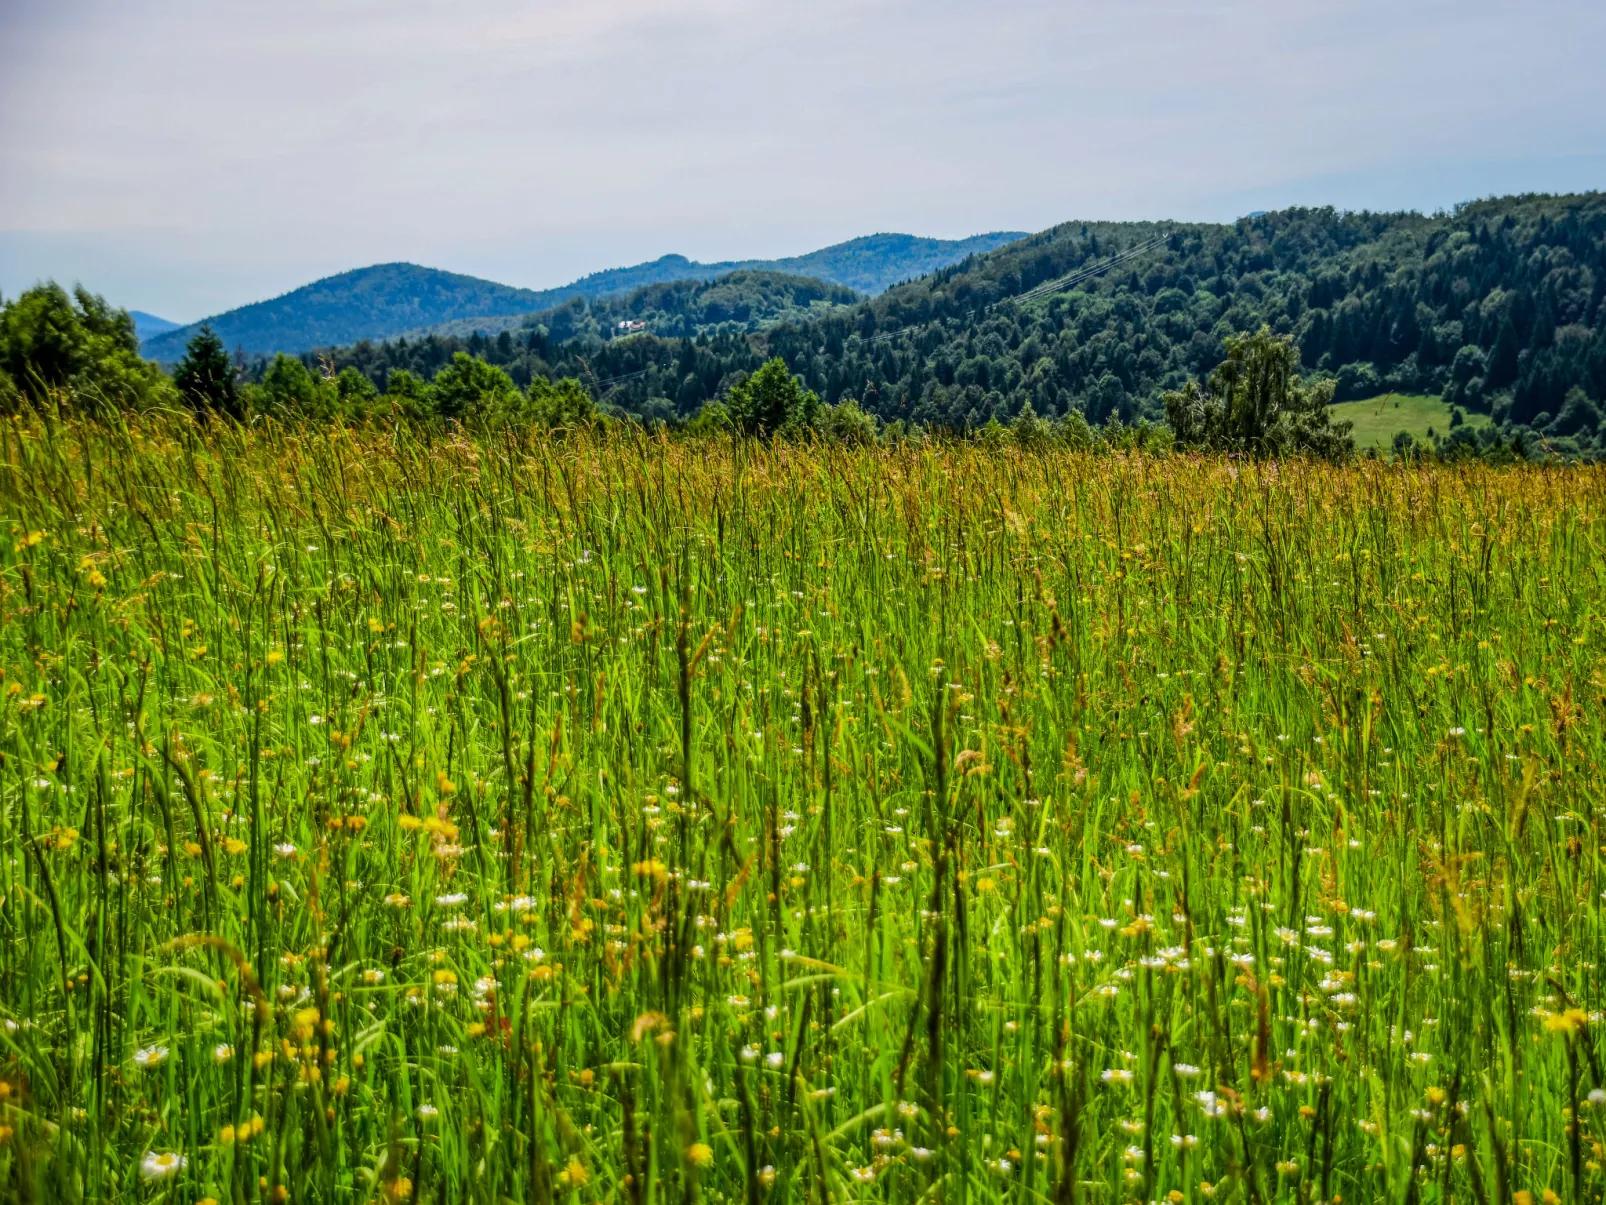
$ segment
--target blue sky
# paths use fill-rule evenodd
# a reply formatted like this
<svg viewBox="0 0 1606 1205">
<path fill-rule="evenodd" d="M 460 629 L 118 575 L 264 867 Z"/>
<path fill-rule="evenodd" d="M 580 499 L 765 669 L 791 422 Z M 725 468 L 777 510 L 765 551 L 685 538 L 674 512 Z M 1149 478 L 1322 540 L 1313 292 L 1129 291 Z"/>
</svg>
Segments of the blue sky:
<svg viewBox="0 0 1606 1205">
<path fill-rule="evenodd" d="M 1430 210 L 1482 195 L 1606 187 L 1606 5 L 1594 3 L 1391 0 L 956 3 L 951 0 L 615 0 L 611 3 L 407 0 L 5 0 L 0 5 L 0 291 L 9 296 L 41 277 L 83 282 L 117 304 L 187 321 L 373 261 L 410 260 L 535 288 L 673 251 L 706 260 L 786 255 L 882 229 L 950 237 L 1085 218 L 1224 219 L 1289 203 Z"/>
</svg>

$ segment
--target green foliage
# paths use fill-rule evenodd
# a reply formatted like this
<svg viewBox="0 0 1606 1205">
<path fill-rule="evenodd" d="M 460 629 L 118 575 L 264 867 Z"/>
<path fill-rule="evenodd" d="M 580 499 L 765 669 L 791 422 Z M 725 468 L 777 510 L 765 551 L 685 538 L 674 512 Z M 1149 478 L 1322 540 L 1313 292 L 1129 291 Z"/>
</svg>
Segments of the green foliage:
<svg viewBox="0 0 1606 1205">
<path fill-rule="evenodd" d="M 369 378 L 356 369 L 348 366 L 337 374 L 334 383 L 337 397 L 342 407 L 349 411 L 356 412 L 367 408 L 378 396 L 378 389 Z"/>
<path fill-rule="evenodd" d="M 549 429 L 566 429 L 579 428 L 597 420 L 597 409 L 593 399 L 576 379 L 566 378 L 554 383 L 538 377 L 531 385 L 528 394 L 527 413 L 530 419 Z"/>
<path fill-rule="evenodd" d="M 827 441 L 847 446 L 863 446 L 875 443 L 878 439 L 880 424 L 876 417 L 862 409 L 855 399 L 847 398 L 834 405 L 824 405 L 819 408 L 815 425 L 818 432 Z"/>
<path fill-rule="evenodd" d="M 217 414 L 237 419 L 244 417 L 234 363 L 224 348 L 221 338 L 204 324 L 189 340 L 184 357 L 176 367 L 173 378 L 174 384 L 183 400 L 198 411 Z"/>
<path fill-rule="evenodd" d="M 726 402 L 732 421 L 739 431 L 755 435 L 796 434 L 813 425 L 820 403 L 817 395 L 804 387 L 801 381 L 790 372 L 784 360 L 777 357 L 769 361 L 729 391 Z"/>
<path fill-rule="evenodd" d="M 1451 403 L 1521 426 L 1561 411 L 1568 390 L 1578 386 L 1598 406 L 1606 395 L 1606 193 L 1572 197 L 1518 197 L 1482 202 L 1436 217 L 1294 208 L 1230 224 L 1069 223 L 947 268 L 859 304 L 769 326 L 753 335 L 708 331 L 687 339 L 671 322 L 630 338 L 605 340 L 588 328 L 585 308 L 509 342 L 439 339 L 344 349 L 336 355 L 380 380 L 387 368 L 406 367 L 427 377 L 462 349 L 499 363 L 522 385 L 537 376 L 593 378 L 614 406 L 640 414 L 648 398 L 669 398 L 685 416 L 776 355 L 827 403 L 851 396 L 884 421 L 901 419 L 951 433 L 1011 421 L 1028 402 L 1044 420 L 1079 411 L 1092 423 L 1162 419 L 1164 395 L 1211 371 L 1228 336 L 1264 326 L 1295 341 L 1302 375 L 1333 378 L 1338 402 L 1385 392 L 1445 394 Z M 1159 244 L 1101 274 L 1056 288 L 1071 273 L 1094 268 L 1158 235 Z"/>
<path fill-rule="evenodd" d="M 268 409 L 290 412 L 311 413 L 319 410 L 319 383 L 301 361 L 281 353 L 276 356 L 263 375 L 259 387 L 260 396 Z"/>
<path fill-rule="evenodd" d="M 736 428 L 730 412 L 725 404 L 715 399 L 703 404 L 695 415 L 683 425 L 682 430 L 685 435 L 693 439 L 734 433 Z"/>
<path fill-rule="evenodd" d="M 454 357 L 451 364 L 436 376 L 430 390 L 436 413 L 449 420 L 502 417 L 517 410 L 520 400 L 518 390 L 506 373 L 478 358 L 459 351 Z"/>
<path fill-rule="evenodd" d="M 1226 341 L 1226 357 L 1203 385 L 1190 381 L 1183 389 L 1165 394 L 1166 418 L 1179 448 L 1260 456 L 1307 455 L 1336 460 L 1354 453 L 1347 423 L 1333 424 L 1328 409 L 1334 392 L 1331 382 L 1304 383 L 1297 374 L 1298 354 L 1291 338 L 1276 336 L 1264 325 L 1257 333 L 1234 336 Z"/>
<path fill-rule="evenodd" d="M 548 310 L 530 315 L 492 339 L 480 332 L 484 324 L 472 319 L 441 325 L 428 333 L 439 337 L 454 336 L 469 340 L 470 350 L 483 353 L 488 359 L 511 359 L 519 346 L 529 347 L 531 332 L 538 332 L 541 345 L 579 340 L 586 342 L 636 337 L 642 332 L 687 336 L 724 332 L 754 332 L 780 321 L 807 319 L 862 300 L 853 290 L 816 279 L 771 272 L 739 271 L 707 281 L 689 280 L 650 285 L 623 296 L 590 300 L 575 298 Z"/>
<path fill-rule="evenodd" d="M 99 296 L 78 287 L 71 295 L 61 286 L 51 283 L 30 289 L 11 302 L 0 304 L 0 403 L 9 390 L 34 401 L 70 394 L 70 403 L 81 408 L 146 408 L 172 399 L 173 390 L 157 366 L 141 359 L 131 320 L 125 311 L 113 309 Z"/>
</svg>

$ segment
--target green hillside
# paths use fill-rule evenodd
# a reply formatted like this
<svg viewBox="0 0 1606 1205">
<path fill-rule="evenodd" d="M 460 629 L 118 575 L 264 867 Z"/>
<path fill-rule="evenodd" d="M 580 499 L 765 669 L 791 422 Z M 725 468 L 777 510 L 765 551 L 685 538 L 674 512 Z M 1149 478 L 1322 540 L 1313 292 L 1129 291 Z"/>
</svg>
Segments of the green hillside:
<svg viewBox="0 0 1606 1205">
<path fill-rule="evenodd" d="M 1452 409 L 1441 397 L 1405 394 L 1386 394 L 1374 398 L 1335 404 L 1330 409 L 1333 420 L 1352 422 L 1352 435 L 1359 451 L 1374 448 L 1385 450 L 1391 448 L 1397 432 L 1406 431 L 1417 441 L 1426 442 L 1434 436 L 1446 436 L 1451 429 Z M 1475 430 L 1489 425 L 1489 415 L 1462 411 L 1464 423 Z"/>
<path fill-rule="evenodd" d="M 780 321 L 797 321 L 819 316 L 832 308 L 851 306 L 864 298 L 850 288 L 819 279 L 770 271 L 742 270 L 708 280 L 681 280 L 645 286 L 623 296 L 590 300 L 577 297 L 557 307 L 521 317 L 511 331 L 514 338 L 522 340 L 538 330 L 549 343 L 583 337 L 603 339 L 642 332 L 683 336 L 713 333 L 754 332 Z M 413 335 L 415 339 L 431 335 L 470 338 L 482 329 L 478 319 L 465 319 Z"/>
<path fill-rule="evenodd" d="M 1574 196 L 1525 196 L 1482 201 L 1436 216 L 1292 209 L 1227 224 L 1067 223 L 806 321 L 781 322 L 751 336 L 688 341 L 666 335 L 565 346 L 559 339 L 514 339 L 478 350 L 515 376 L 587 376 L 610 383 L 614 403 L 640 412 L 651 399 L 668 399 L 685 416 L 775 354 L 828 402 L 852 395 L 880 416 L 958 430 L 1011 419 L 1028 403 L 1043 417 L 1078 411 L 1094 422 L 1162 418 L 1162 394 L 1217 364 L 1227 335 L 1265 325 L 1296 340 L 1305 372 L 1331 376 L 1340 402 L 1399 394 L 1446 396 L 1466 410 L 1589 444 L 1595 437 L 1606 392 L 1606 193 Z M 427 371 L 455 348 L 446 343 L 370 349 L 360 359 L 378 383 L 392 366 Z"/>
</svg>

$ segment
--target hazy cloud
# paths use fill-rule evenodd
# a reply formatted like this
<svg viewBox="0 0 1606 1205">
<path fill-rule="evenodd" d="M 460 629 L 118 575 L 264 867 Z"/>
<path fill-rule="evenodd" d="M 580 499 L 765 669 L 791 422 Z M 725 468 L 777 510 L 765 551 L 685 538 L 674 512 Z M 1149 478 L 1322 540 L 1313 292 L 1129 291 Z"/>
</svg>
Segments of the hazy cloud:
<svg viewBox="0 0 1606 1205">
<path fill-rule="evenodd" d="M 405 258 L 534 287 L 673 250 L 706 259 L 795 253 L 876 229 L 954 236 L 1001 228 L 1035 229 L 1078 216 L 1220 218 L 1287 203 L 1433 207 L 1492 192 L 1573 189 L 1606 183 L 1606 90 L 1595 58 L 1606 39 L 1606 6 L 1547 0 L 1531 2 L 1068 2 L 621 0 L 605 4 L 483 0 L 467 5 L 421 0 L 146 0 L 8 0 L 0 9 L 0 288 L 12 293 L 44 274 L 85 281 L 117 302 L 186 320 L 362 263 Z"/>
</svg>

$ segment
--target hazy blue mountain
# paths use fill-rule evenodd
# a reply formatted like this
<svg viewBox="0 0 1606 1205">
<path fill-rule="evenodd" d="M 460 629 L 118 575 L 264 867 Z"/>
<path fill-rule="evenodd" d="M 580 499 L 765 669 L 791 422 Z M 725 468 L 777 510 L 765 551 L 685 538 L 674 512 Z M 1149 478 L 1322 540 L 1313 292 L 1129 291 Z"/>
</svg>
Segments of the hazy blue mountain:
<svg viewBox="0 0 1606 1205">
<path fill-rule="evenodd" d="M 353 270 L 325 278 L 273 299 L 248 305 L 205 320 L 231 350 L 242 347 L 247 354 L 270 354 L 277 351 L 297 352 L 317 347 L 391 336 L 412 329 L 479 314 L 540 309 L 555 303 L 546 294 L 405 263 L 390 263 Z M 145 357 L 173 363 L 183 355 L 185 344 L 202 323 L 195 323 L 160 334 L 141 343 Z"/>
<path fill-rule="evenodd" d="M 968 256 L 985 253 L 1027 236 L 1022 232 L 996 232 L 959 240 L 941 240 L 896 233 L 884 233 L 861 237 L 801 256 L 745 266 L 822 279 L 874 296 L 897 284 L 963 261 Z"/>
<path fill-rule="evenodd" d="M 459 330 L 466 319 L 485 319 L 475 327 L 493 333 L 519 325 L 525 315 L 550 309 L 579 296 L 590 300 L 630 293 L 645 286 L 684 280 L 707 280 L 746 269 L 812 277 L 869 294 L 1018 239 L 1019 233 L 1000 232 L 959 240 L 938 240 L 898 234 L 871 235 L 784 260 L 699 263 L 678 255 L 589 275 L 566 286 L 544 290 L 520 289 L 473 277 L 402 263 L 377 265 L 331 276 L 271 300 L 255 303 L 205 320 L 231 350 L 239 347 L 251 355 L 292 352 L 386 338 L 449 324 Z M 154 335 L 141 344 L 145 356 L 169 363 L 177 360 L 200 322 Z"/>
<path fill-rule="evenodd" d="M 128 312 L 134 323 L 136 336 L 143 341 L 178 328 L 181 324 L 138 310 L 132 310 Z"/>
</svg>

